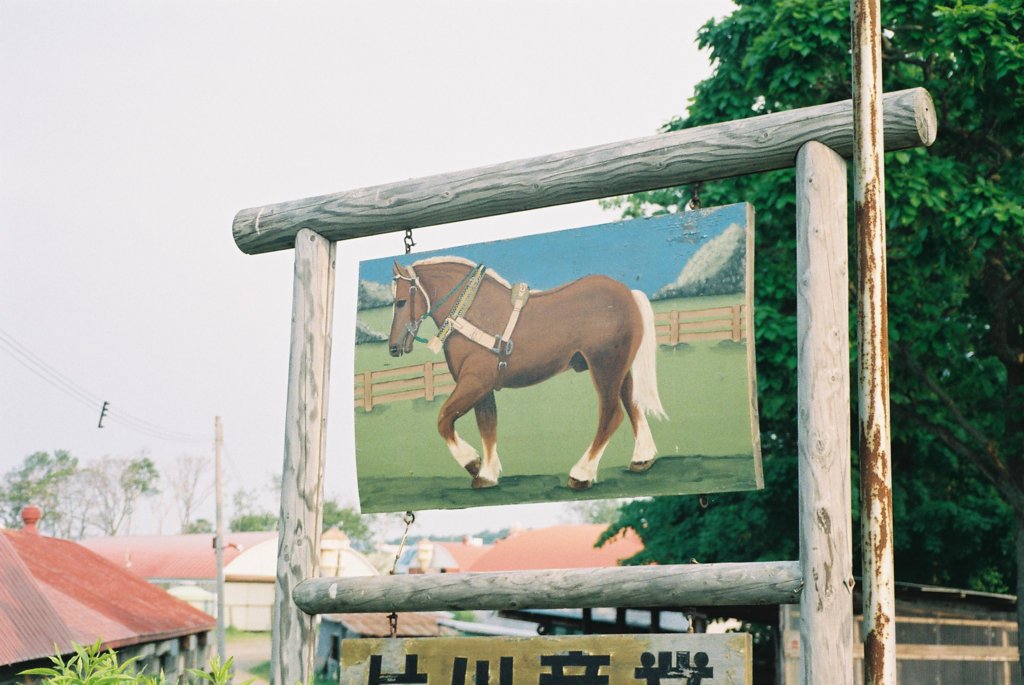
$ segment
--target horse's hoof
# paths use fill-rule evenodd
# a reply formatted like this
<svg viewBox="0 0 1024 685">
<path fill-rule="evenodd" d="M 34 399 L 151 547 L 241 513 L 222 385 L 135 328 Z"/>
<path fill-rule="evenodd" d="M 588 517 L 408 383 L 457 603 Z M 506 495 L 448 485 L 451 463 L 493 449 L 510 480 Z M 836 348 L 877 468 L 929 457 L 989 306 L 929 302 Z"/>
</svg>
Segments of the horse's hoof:
<svg viewBox="0 0 1024 685">
<path fill-rule="evenodd" d="M 489 479 L 477 476 L 475 476 L 472 482 L 472 489 L 482 489 L 494 487 L 498 485 L 497 481 L 493 481 Z"/>
<path fill-rule="evenodd" d="M 479 457 L 464 466 L 465 470 L 473 477 L 476 478 L 478 475 L 481 467 L 482 461 Z"/>
<path fill-rule="evenodd" d="M 648 471 L 652 467 L 655 460 L 651 459 L 643 462 L 630 462 L 629 467 L 629 471 L 635 473 L 642 473 Z"/>
<path fill-rule="evenodd" d="M 576 479 L 569 475 L 568 482 L 568 488 L 579 491 L 588 489 L 593 486 L 593 481 L 585 481 Z"/>
</svg>

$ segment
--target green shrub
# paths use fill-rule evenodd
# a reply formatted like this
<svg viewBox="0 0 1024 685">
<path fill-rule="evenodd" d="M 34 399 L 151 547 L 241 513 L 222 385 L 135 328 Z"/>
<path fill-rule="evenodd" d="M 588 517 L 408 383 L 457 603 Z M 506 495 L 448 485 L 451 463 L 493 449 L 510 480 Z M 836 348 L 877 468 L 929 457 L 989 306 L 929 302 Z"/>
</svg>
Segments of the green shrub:
<svg viewBox="0 0 1024 685">
<path fill-rule="evenodd" d="M 113 650 L 101 651 L 99 641 L 87 646 L 74 645 L 75 652 L 65 661 L 62 655 L 50 656 L 53 666 L 22 670 L 21 675 L 41 676 L 44 685 L 118 685 L 130 683 L 134 685 L 166 685 L 166 677 L 162 670 L 156 674 L 148 674 L 141 670 L 136 670 L 135 657 L 120 663 L 118 655 Z M 209 670 L 187 669 L 192 681 L 212 685 L 228 685 L 232 674 L 233 659 L 229 658 L 222 664 L 219 656 L 211 657 Z M 253 681 L 249 680 L 239 685 L 248 685 Z"/>
</svg>

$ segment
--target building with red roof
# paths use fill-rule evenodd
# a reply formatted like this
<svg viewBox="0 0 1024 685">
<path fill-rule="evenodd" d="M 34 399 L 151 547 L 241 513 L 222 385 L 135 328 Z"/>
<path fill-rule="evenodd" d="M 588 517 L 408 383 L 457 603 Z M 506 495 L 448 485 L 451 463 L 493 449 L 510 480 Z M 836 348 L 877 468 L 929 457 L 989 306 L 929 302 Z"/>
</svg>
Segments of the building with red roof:
<svg viewBox="0 0 1024 685">
<path fill-rule="evenodd" d="M 595 547 L 597 540 L 608 527 L 603 524 L 580 524 L 548 527 L 520 532 L 499 541 L 478 558 L 470 567 L 462 570 L 473 572 L 485 572 L 548 569 L 613 567 L 643 550 L 643 543 L 632 531 L 628 530 L 599 547 Z"/>
<path fill-rule="evenodd" d="M 203 589 L 209 594 L 194 600 L 193 606 L 201 607 L 210 606 L 215 600 L 216 562 L 212 533 L 158 536 L 118 536 L 83 540 L 82 544 L 122 568 L 179 596 L 187 596 L 185 591 Z M 272 627 L 272 614 L 278 558 L 278 537 L 275 531 L 232 533 L 225 534 L 224 566 L 225 582 L 224 596 L 226 625 L 245 631 L 269 631 Z M 377 570 L 368 559 L 350 546 L 347 536 L 335 529 L 322 535 L 320 561 L 322 574 L 347 577 L 378 574 Z"/>
<path fill-rule="evenodd" d="M 110 561 L 153 583 L 169 585 L 185 582 L 213 583 L 216 576 L 216 559 L 213 544 L 214 534 L 158 535 L 130 535 L 84 539 L 82 545 Z M 225 534 L 224 563 L 226 567 L 247 550 L 267 541 L 276 541 L 276 532 L 270 531 L 254 532 L 231 532 Z"/>
<path fill-rule="evenodd" d="M 443 546 L 456 562 L 458 570 L 467 570 L 473 567 L 475 563 L 493 547 L 493 545 L 486 545 L 478 538 L 468 538 L 468 537 L 459 542 L 438 541 L 433 544 Z"/>
<path fill-rule="evenodd" d="M 215 627 L 214 619 L 74 542 L 41 536 L 35 525 L 42 513 L 35 507 L 25 507 L 23 530 L 0 530 L 0 682 L 15 681 L 20 670 L 50 663 L 49 655 L 74 653 L 74 646 L 101 642 L 102 647 L 117 650 L 124 659 L 135 657 L 148 674 L 163 670 L 170 683 L 185 669 L 205 664 L 209 634 Z"/>
</svg>

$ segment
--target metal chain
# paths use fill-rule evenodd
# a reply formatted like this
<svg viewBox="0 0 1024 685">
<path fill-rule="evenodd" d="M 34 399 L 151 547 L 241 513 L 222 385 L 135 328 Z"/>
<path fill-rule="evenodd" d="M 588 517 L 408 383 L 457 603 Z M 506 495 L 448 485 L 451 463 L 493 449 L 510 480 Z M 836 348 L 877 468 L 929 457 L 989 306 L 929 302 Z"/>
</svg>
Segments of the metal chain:
<svg viewBox="0 0 1024 685">
<path fill-rule="evenodd" d="M 691 185 L 691 196 L 687 206 L 687 210 L 696 210 L 701 208 L 700 192 L 704 183 L 698 182 Z"/>
<path fill-rule="evenodd" d="M 405 528 L 401 538 L 399 544 L 389 575 L 396 575 L 397 565 L 404 550 L 411 525 L 415 522 L 415 514 L 411 511 L 406 511 L 403 517 Z M 390 638 L 396 638 L 398 630 L 398 616 L 396 612 L 393 612 L 387 616 L 389 622 Z M 406 241 L 406 246 L 407 254 L 410 248 L 411 231 L 407 231 Z"/>
<path fill-rule="evenodd" d="M 397 613 L 393 612 L 387 616 L 389 623 L 390 637 L 394 639 L 397 635 L 398 627 L 398 618 Z"/>
<path fill-rule="evenodd" d="M 413 238 L 412 229 L 406 229 L 404 238 L 405 254 L 410 254 L 412 247 L 416 245 L 416 244 Z"/>
</svg>

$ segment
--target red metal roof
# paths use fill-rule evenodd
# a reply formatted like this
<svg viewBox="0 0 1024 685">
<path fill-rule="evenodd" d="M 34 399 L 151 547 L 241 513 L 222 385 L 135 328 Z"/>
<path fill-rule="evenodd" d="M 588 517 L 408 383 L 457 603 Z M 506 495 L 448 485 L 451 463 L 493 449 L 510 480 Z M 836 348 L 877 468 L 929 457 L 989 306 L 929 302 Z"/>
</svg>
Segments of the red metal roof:
<svg viewBox="0 0 1024 685">
<path fill-rule="evenodd" d="M 435 541 L 434 544 L 444 547 L 451 555 L 458 565 L 458 570 L 464 571 L 470 568 L 476 563 L 478 559 L 489 551 L 493 545 L 475 545 L 462 542 Z"/>
<path fill-rule="evenodd" d="M 0 534 L 0 664 L 12 664 L 72 651 L 72 643 L 88 644 L 100 639 L 105 647 L 115 648 L 213 630 L 214 619 L 76 543 L 25 532 L 5 530 Z"/>
<path fill-rule="evenodd" d="M 86 539 L 80 543 L 109 561 L 146 579 L 189 580 L 214 580 L 217 575 L 212 533 L 163 536 L 121 536 Z M 228 533 L 225 537 L 224 563 L 228 564 L 243 551 L 276 536 L 275 532 L 257 532 Z"/>
<path fill-rule="evenodd" d="M 53 643 L 69 645 L 74 637 L 55 609 L 46 599 L 32 578 L 31 573 L 5 535 L 0 535 L 0 664 L 10 664 L 44 656 L 53 652 Z"/>
<path fill-rule="evenodd" d="M 617 566 L 621 561 L 638 553 L 644 547 L 639 538 L 631 531 L 618 535 L 598 549 L 593 546 L 607 526 L 600 524 L 583 524 L 579 525 L 566 525 L 525 531 L 499 541 L 465 571 L 478 572 L 571 568 L 592 568 Z"/>
</svg>

